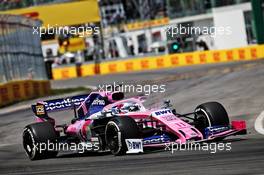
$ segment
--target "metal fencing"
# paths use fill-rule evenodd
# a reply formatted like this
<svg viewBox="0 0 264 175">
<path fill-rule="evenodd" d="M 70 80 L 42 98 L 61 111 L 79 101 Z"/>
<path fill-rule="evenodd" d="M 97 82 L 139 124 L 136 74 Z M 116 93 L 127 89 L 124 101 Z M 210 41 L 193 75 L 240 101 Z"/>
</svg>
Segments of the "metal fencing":
<svg viewBox="0 0 264 175">
<path fill-rule="evenodd" d="M 44 61 L 41 48 L 41 40 L 38 34 L 33 34 L 33 27 L 40 27 L 41 23 L 40 21 L 16 15 L 0 15 L 0 83 L 3 83 L 15 80 L 23 80 L 30 79 L 39 80 L 43 80 L 47 79 Z"/>
</svg>

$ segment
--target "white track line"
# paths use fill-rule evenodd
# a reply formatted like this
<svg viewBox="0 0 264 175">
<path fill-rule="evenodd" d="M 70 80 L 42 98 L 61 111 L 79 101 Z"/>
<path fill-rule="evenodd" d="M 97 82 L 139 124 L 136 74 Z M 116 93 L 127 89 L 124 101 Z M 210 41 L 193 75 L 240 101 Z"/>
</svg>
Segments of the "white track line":
<svg viewBox="0 0 264 175">
<path fill-rule="evenodd" d="M 264 111 L 262 111 L 260 115 L 259 115 L 255 121 L 255 122 L 254 126 L 256 131 L 261 134 L 264 135 L 264 128 L 263 124 L 264 120 Z"/>
</svg>

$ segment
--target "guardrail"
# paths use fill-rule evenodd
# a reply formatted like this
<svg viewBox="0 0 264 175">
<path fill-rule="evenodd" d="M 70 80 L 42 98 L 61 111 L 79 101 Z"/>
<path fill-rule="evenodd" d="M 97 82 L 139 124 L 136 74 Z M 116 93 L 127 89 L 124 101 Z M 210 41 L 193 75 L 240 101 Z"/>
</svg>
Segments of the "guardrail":
<svg viewBox="0 0 264 175">
<path fill-rule="evenodd" d="M 61 67 L 53 68 L 52 72 L 54 80 L 66 79 L 71 78 L 75 78 L 79 76 L 91 76 L 97 74 L 108 74 L 129 72 L 147 70 L 152 70 L 166 68 L 171 68 L 185 66 L 205 64 L 219 63 L 250 60 L 254 60 L 264 58 L 264 45 L 254 45 L 246 47 L 231 49 L 223 50 L 201 51 L 186 53 L 173 54 L 169 55 L 164 55 L 145 57 L 140 57 L 138 58 L 118 60 L 102 62 L 99 64 L 89 63 L 91 64 L 84 64 L 79 67 L 73 66 Z"/>
</svg>

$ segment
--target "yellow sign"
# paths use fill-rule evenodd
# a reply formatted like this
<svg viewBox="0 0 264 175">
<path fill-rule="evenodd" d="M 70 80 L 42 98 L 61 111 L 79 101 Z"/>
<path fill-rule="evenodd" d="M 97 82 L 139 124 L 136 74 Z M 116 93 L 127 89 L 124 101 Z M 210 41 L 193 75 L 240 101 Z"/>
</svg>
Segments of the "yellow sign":
<svg viewBox="0 0 264 175">
<path fill-rule="evenodd" d="M 71 52 L 75 52 L 80 50 L 84 50 L 85 48 L 85 43 L 84 38 L 71 38 L 69 39 L 69 43 L 66 47 L 65 45 L 60 46 L 59 51 L 60 53 L 64 53 L 68 51 Z"/>
<path fill-rule="evenodd" d="M 128 30 L 139 30 L 145 28 L 151 27 L 155 27 L 159 26 L 168 25 L 169 23 L 169 18 L 162 18 L 160 19 L 150 20 L 148 21 L 138 22 L 127 24 L 126 27 Z"/>
<path fill-rule="evenodd" d="M 56 4 L 39 6 L 35 6 L 33 7 L 14 10 L 12 10 L 0 12 L 0 14 L 10 14 L 23 15 L 42 20 L 45 27 L 50 26 L 56 27 L 57 26 L 69 26 L 87 23 L 92 22 L 99 22 L 100 20 L 98 4 L 97 0 L 86 0 L 84 1 L 75 2 L 71 2 Z"/>
</svg>

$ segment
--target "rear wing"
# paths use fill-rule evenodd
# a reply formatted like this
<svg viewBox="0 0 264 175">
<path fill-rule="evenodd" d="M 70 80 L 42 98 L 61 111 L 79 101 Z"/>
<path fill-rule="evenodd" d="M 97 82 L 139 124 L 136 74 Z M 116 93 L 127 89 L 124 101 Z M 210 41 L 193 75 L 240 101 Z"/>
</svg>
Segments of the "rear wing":
<svg viewBox="0 0 264 175">
<path fill-rule="evenodd" d="M 46 112 L 53 112 L 63 110 L 71 109 L 75 106 L 76 107 L 80 106 L 83 101 L 90 95 L 88 94 L 82 94 L 84 95 L 79 95 L 66 98 L 62 98 L 50 100 L 44 101 L 40 103 L 35 104 L 30 107 L 32 107 L 32 111 L 38 116 L 39 115 L 44 115 L 48 113 Z"/>
</svg>

